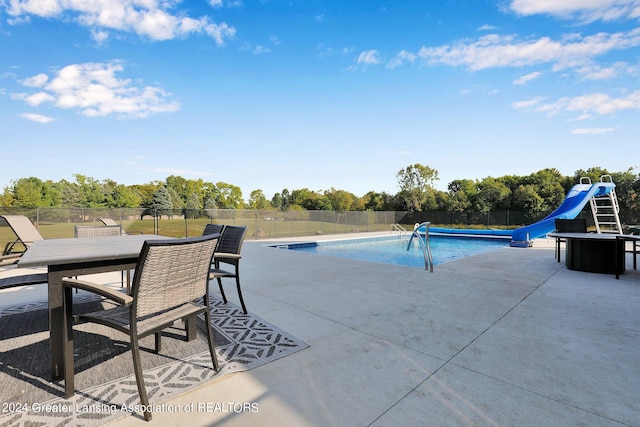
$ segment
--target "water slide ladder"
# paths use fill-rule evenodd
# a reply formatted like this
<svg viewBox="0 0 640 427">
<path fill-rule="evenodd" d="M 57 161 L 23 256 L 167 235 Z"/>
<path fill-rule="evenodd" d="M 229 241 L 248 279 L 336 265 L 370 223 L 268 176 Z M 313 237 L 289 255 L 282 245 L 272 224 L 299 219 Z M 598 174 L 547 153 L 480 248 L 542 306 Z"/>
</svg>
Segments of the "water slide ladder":
<svg viewBox="0 0 640 427">
<path fill-rule="evenodd" d="M 433 260 L 429 240 L 429 230 L 430 222 L 424 222 L 416 225 L 410 238 L 407 247 L 408 252 L 410 248 L 414 237 L 419 241 L 421 248 L 423 252 L 423 256 L 425 263 L 425 270 L 429 269 L 433 273 Z M 424 226 L 424 236 L 418 230 Z"/>
<path fill-rule="evenodd" d="M 593 218 L 597 233 L 622 234 L 622 226 L 619 217 L 619 205 L 616 194 L 615 189 L 612 189 L 608 194 L 601 196 L 595 196 L 590 199 L 590 205 Z M 601 182 L 613 182 L 611 175 L 603 175 L 600 179 Z M 590 178 L 581 178 L 581 183 L 586 183 L 590 184 Z M 588 180 L 588 182 L 583 182 L 583 180 Z"/>
</svg>

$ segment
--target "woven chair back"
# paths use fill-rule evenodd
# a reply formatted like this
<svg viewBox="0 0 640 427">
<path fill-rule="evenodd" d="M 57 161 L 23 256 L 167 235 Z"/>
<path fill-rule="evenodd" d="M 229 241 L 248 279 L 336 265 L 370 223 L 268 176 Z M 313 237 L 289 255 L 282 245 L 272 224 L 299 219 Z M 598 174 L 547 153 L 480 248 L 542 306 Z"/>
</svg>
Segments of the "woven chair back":
<svg viewBox="0 0 640 427">
<path fill-rule="evenodd" d="M 586 220 L 578 218 L 579 219 L 555 219 L 555 226 L 557 232 L 571 233 L 586 233 L 587 229 Z"/>
<path fill-rule="evenodd" d="M 218 245 L 217 252 L 237 254 L 240 254 L 244 238 L 247 230 L 247 226 L 226 226 L 220 238 L 220 241 Z"/>
<path fill-rule="evenodd" d="M 202 235 L 216 234 L 217 233 L 222 234 L 225 227 L 225 225 L 221 224 L 206 224 L 206 225 L 203 231 Z"/>
<path fill-rule="evenodd" d="M 122 236 L 122 230 L 120 225 L 115 225 L 113 226 L 74 226 L 74 236 L 77 238 L 106 237 L 117 236 Z"/>
<path fill-rule="evenodd" d="M 207 291 L 209 271 L 215 249 L 219 237 L 218 233 L 194 238 L 145 242 L 136 268 L 131 293 L 134 299 L 134 315 L 139 319 L 143 317 L 176 307 L 203 297 Z"/>
</svg>

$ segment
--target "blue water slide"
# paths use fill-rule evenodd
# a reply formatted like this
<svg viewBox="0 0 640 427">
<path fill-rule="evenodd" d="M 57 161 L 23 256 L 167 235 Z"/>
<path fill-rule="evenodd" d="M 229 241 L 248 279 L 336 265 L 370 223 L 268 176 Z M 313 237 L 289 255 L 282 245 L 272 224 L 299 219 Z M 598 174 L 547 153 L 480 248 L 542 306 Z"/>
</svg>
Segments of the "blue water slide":
<svg viewBox="0 0 640 427">
<path fill-rule="evenodd" d="M 572 219 L 578 216 L 586 204 L 593 197 L 603 196 L 609 194 L 615 187 L 614 182 L 601 182 L 593 184 L 580 183 L 572 187 L 562 204 L 554 211 L 546 217 L 539 221 L 529 225 L 513 230 L 511 246 L 529 246 L 532 239 L 543 236 L 555 230 L 555 219 Z"/>
</svg>

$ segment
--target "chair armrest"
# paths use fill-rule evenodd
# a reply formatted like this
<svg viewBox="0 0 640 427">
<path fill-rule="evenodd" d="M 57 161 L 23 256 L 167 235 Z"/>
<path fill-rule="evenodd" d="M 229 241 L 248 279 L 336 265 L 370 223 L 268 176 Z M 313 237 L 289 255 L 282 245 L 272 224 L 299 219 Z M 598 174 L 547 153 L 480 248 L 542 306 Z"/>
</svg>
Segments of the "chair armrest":
<svg viewBox="0 0 640 427">
<path fill-rule="evenodd" d="M 1 255 L 0 258 L 0 265 L 11 264 L 17 263 L 20 258 L 22 255 L 22 253 L 15 253 L 17 254 Z"/>
<path fill-rule="evenodd" d="M 240 254 L 228 253 L 217 252 L 215 253 L 214 254 L 214 259 L 224 259 L 222 258 L 231 259 L 240 259 L 241 257 L 241 255 Z"/>
<path fill-rule="evenodd" d="M 13 241 L 7 242 L 3 250 L 2 255 L 7 255 L 20 254 L 24 253 L 26 249 L 24 250 L 18 251 L 13 251 L 13 247 L 17 244 L 19 244 L 25 247 L 26 248 L 26 245 L 33 242 L 24 242 L 20 240 L 17 240 Z"/>
<path fill-rule="evenodd" d="M 121 305 L 130 305 L 133 301 L 133 297 L 118 290 L 107 287 L 106 286 L 87 281 L 75 279 L 63 279 L 63 287 L 71 287 L 91 292 L 112 300 Z"/>
</svg>

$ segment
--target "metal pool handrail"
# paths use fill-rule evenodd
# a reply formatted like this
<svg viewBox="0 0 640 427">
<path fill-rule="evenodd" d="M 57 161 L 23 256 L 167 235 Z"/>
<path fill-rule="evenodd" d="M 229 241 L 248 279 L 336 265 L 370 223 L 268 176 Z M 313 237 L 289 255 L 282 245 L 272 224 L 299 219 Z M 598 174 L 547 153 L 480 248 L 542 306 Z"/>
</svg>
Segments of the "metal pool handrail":
<svg viewBox="0 0 640 427">
<path fill-rule="evenodd" d="M 407 247 L 407 252 L 410 247 L 414 237 L 417 237 L 423 252 L 423 256 L 425 263 L 425 270 L 428 269 L 433 273 L 433 260 L 429 240 L 429 230 L 430 222 L 424 222 L 416 225 L 410 238 Z M 424 238 L 421 233 L 420 234 L 418 230 L 423 226 L 425 231 Z"/>
<path fill-rule="evenodd" d="M 406 235 L 407 231 L 403 226 L 398 223 L 396 223 L 391 225 L 391 232 L 397 231 L 398 232 L 400 237 Z"/>
</svg>

